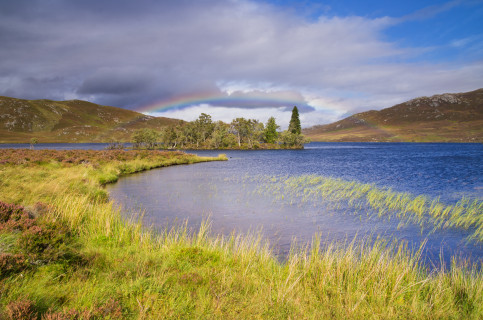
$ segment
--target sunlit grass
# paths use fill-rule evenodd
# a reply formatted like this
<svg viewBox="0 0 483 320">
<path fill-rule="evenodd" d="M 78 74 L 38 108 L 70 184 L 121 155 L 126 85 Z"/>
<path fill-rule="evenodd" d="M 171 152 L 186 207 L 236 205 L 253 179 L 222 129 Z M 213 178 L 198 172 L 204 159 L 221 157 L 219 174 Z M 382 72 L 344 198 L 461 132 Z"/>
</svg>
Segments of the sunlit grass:
<svg viewBox="0 0 483 320">
<path fill-rule="evenodd" d="M 0 278 L 1 318 L 26 305 L 38 316 L 69 319 L 67 314 L 100 315 L 111 318 L 120 311 L 125 319 L 176 319 L 211 318 L 236 319 L 312 319 L 329 318 L 362 319 L 366 318 L 385 319 L 445 319 L 480 319 L 483 315 L 483 275 L 478 266 L 454 261 L 450 269 L 428 270 L 421 265 L 419 251 L 408 248 L 404 243 L 388 242 L 381 239 L 355 239 L 351 242 L 321 244 L 321 236 L 315 235 L 310 246 L 293 249 L 285 262 L 281 263 L 274 257 L 267 242 L 258 234 L 221 236 L 211 234 L 209 222 L 204 222 L 198 230 L 191 230 L 184 224 L 158 231 L 145 228 L 139 220 L 122 218 L 119 209 L 106 199 L 101 183 L 114 180 L 134 168 L 146 169 L 142 163 L 128 161 L 124 164 L 110 163 L 94 166 L 83 164 L 65 165 L 0 166 L 0 200 L 18 203 L 30 208 L 38 201 L 47 202 L 49 208 L 43 219 L 68 226 L 72 233 L 72 249 L 80 257 L 77 261 L 61 260 L 34 264 L 24 271 Z M 16 251 L 16 233 L 1 231 L 0 238 L 7 244 L 0 246 L 0 255 Z M 353 196 L 357 195 L 353 185 L 340 188 Z M 319 184 L 316 180 L 310 179 L 306 183 L 316 188 Z"/>
</svg>

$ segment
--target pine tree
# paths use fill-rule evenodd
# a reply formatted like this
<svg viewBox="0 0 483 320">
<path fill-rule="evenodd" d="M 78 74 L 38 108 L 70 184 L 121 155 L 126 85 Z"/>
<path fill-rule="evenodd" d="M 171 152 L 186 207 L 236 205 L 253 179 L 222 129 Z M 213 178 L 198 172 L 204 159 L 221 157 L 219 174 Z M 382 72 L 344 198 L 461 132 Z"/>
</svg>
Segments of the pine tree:
<svg viewBox="0 0 483 320">
<path fill-rule="evenodd" d="M 301 127 L 298 110 L 296 106 L 295 105 L 292 111 L 291 119 L 289 125 L 288 131 L 294 134 L 301 134 Z"/>
</svg>

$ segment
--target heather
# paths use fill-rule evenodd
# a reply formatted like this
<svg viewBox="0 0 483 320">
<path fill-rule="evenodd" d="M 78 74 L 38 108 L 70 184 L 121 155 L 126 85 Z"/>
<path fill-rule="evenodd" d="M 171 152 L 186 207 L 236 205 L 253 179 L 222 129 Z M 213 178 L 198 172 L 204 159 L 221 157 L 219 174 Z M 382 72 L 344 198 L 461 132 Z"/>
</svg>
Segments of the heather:
<svg viewBox="0 0 483 320">
<path fill-rule="evenodd" d="M 0 164 L 27 165 L 32 165 L 49 163 L 72 164 L 90 164 L 97 165 L 113 161 L 120 161 L 122 162 L 136 160 L 165 161 L 183 156 L 187 159 L 191 158 L 195 160 L 195 156 L 176 151 L 170 152 L 160 152 L 148 150 L 134 150 L 130 151 L 124 150 L 105 150 L 101 151 L 87 150 L 39 150 L 17 149 L 2 149 L 0 153 Z"/>
<path fill-rule="evenodd" d="M 257 234 L 223 236 L 211 234 L 209 222 L 204 222 L 198 230 L 191 230 L 182 222 L 176 227 L 155 231 L 141 224 L 137 218 L 122 218 L 120 208 L 110 201 L 102 185 L 114 181 L 123 175 L 162 166 L 227 159 L 223 157 L 207 159 L 174 152 L 144 151 L 66 151 L 8 150 L 0 156 L 6 161 L 0 165 L 0 318 L 13 319 L 197 319 L 241 319 L 245 318 L 266 319 L 362 318 L 385 319 L 478 319 L 483 316 L 483 279 L 480 267 L 454 259 L 451 268 L 430 271 L 420 262 L 419 251 L 412 251 L 402 243 L 388 242 L 381 239 L 355 239 L 346 243 L 320 244 L 320 238 L 315 235 L 311 247 L 295 247 L 284 263 L 276 259 L 266 242 Z"/>
</svg>

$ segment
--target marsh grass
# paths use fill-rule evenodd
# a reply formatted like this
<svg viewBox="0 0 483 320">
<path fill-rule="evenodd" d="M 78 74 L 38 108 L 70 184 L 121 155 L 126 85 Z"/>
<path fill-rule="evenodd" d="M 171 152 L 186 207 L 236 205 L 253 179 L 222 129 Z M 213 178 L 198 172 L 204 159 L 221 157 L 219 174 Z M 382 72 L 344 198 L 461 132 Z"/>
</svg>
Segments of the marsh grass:
<svg viewBox="0 0 483 320">
<path fill-rule="evenodd" d="M 295 203 L 299 205 L 310 204 L 331 207 L 337 209 L 346 205 L 366 214 L 370 218 L 397 218 L 400 222 L 400 226 L 411 223 L 433 232 L 445 228 L 452 228 L 468 230 L 469 234 L 468 239 L 478 242 L 483 242 L 483 202 L 477 199 L 462 198 L 454 204 L 446 204 L 438 199 L 434 199 L 421 195 L 415 196 L 409 193 L 398 192 L 391 189 L 378 187 L 373 184 L 367 184 L 335 178 L 313 175 L 293 176 L 264 176 L 242 177 L 245 182 L 257 183 L 257 188 L 252 192 L 269 196 L 277 201 L 287 203 L 291 205 Z"/>
<path fill-rule="evenodd" d="M 482 271 L 476 266 L 454 260 L 451 268 L 430 271 L 420 264 L 420 256 L 403 243 L 389 243 L 381 239 L 355 239 L 349 243 L 321 245 L 321 235 L 315 235 L 310 247 L 294 248 L 285 262 L 281 263 L 274 257 L 267 242 L 258 234 L 219 236 L 211 234 L 209 223 L 205 221 L 198 230 L 191 230 L 185 224 L 155 232 L 142 226 L 141 221 L 122 218 L 118 208 L 98 194 L 102 190 L 100 177 L 114 173 L 119 176 L 123 171 L 111 163 L 92 168 L 81 164 L 64 167 L 38 165 L 30 166 L 0 167 L 2 200 L 17 203 L 34 213 L 34 202 L 48 200 L 48 207 L 33 218 L 68 226 L 70 239 L 76 239 L 69 245 L 81 258 L 77 264 L 63 258 L 12 272 L 0 282 L 0 301 L 4 318 L 85 319 L 114 318 L 151 319 L 171 318 L 176 319 L 214 318 L 233 319 L 312 319 L 316 318 L 431 319 L 480 319 L 483 315 L 483 286 Z M 15 254 L 19 232 L 0 232 L 0 239 L 6 239 L 8 245 L 1 246 L 1 254 Z M 125 165 L 141 169 L 145 166 L 127 161 Z M 33 179 L 25 191 L 23 176 Z M 37 186 L 42 183 L 46 190 Z"/>
</svg>

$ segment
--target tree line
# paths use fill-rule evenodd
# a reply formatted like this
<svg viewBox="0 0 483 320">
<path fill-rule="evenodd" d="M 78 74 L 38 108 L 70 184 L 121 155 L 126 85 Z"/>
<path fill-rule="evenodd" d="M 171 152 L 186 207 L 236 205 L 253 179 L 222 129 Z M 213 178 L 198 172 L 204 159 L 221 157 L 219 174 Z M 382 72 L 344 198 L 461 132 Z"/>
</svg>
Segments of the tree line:
<svg viewBox="0 0 483 320">
<path fill-rule="evenodd" d="M 304 143 L 308 142 L 307 138 L 301 134 L 301 126 L 297 107 L 294 107 L 288 130 L 282 131 L 278 131 L 279 128 L 274 117 L 270 117 L 265 125 L 254 119 L 246 119 L 242 117 L 233 119 L 231 123 L 225 123 L 221 121 L 213 121 L 210 115 L 203 113 L 196 120 L 189 122 L 180 121 L 178 124 L 165 127 L 159 132 L 148 128 L 137 130 L 133 135 L 132 140 L 135 148 L 145 148 L 152 149 L 156 148 L 179 149 L 248 149 L 271 148 L 302 148 Z"/>
</svg>

